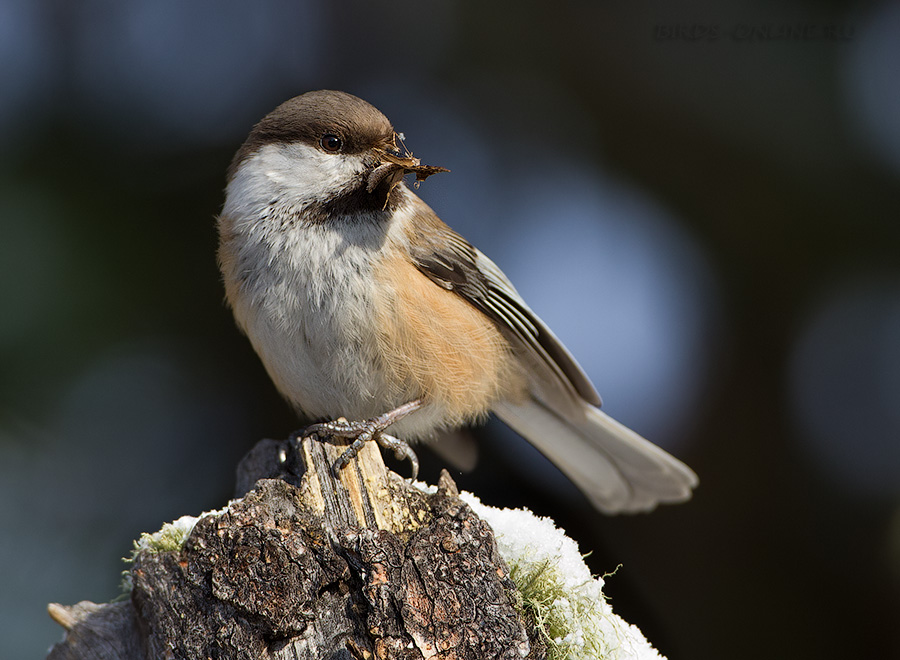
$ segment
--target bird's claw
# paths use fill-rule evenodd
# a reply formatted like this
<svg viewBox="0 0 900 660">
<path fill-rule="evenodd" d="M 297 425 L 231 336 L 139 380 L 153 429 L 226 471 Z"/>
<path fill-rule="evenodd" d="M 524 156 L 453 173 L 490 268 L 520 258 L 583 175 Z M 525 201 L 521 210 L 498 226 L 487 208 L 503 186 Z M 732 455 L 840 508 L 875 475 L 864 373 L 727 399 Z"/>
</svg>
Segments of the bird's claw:
<svg viewBox="0 0 900 660">
<path fill-rule="evenodd" d="M 338 478 L 341 470 L 357 456 L 367 441 L 374 440 L 381 446 L 392 451 L 398 460 L 409 459 L 411 466 L 411 479 L 415 480 L 418 476 L 419 462 L 415 453 L 406 441 L 383 432 L 388 426 L 421 406 L 421 401 L 413 401 L 385 414 L 362 421 L 349 421 L 344 418 L 313 424 L 291 434 L 289 441 L 290 446 L 296 451 L 301 440 L 305 438 L 312 438 L 324 443 L 334 436 L 354 440 L 334 463 L 331 470 L 334 477 Z"/>
</svg>

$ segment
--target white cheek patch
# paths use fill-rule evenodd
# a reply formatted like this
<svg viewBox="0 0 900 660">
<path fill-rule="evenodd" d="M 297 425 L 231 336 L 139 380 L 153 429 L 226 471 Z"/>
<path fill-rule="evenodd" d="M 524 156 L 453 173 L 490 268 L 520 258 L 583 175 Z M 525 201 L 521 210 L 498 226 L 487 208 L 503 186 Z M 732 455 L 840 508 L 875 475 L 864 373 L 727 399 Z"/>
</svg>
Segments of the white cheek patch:
<svg viewBox="0 0 900 660">
<path fill-rule="evenodd" d="M 268 179 L 299 197 L 314 199 L 328 198 L 341 191 L 364 171 L 359 157 L 349 157 L 342 154 L 329 154 L 304 144 L 295 143 L 287 145 L 267 145 L 260 150 L 259 156 L 261 168 Z"/>
<path fill-rule="evenodd" d="M 323 202 L 347 190 L 364 171 L 365 167 L 360 157 L 341 154 L 329 154 L 302 143 L 266 144 L 240 165 L 228 187 L 224 212 L 233 215 L 258 215 L 258 210 L 277 198 L 300 207 Z"/>
</svg>

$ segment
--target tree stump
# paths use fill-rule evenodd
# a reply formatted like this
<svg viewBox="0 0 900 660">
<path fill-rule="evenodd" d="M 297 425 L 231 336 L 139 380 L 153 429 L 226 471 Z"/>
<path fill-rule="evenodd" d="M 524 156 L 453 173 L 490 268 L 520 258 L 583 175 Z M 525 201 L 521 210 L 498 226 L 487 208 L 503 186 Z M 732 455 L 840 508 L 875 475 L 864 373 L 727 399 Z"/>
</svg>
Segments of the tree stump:
<svg viewBox="0 0 900 660">
<path fill-rule="evenodd" d="M 302 445 L 303 478 L 299 481 L 283 468 L 286 444 L 265 439 L 246 456 L 238 470 L 238 495 L 225 510 L 200 517 L 179 549 L 137 551 L 130 573 L 133 586 L 128 601 L 101 605 L 85 602 L 69 607 L 50 605 L 51 616 L 68 630 L 65 638 L 51 650 L 48 659 L 149 660 L 172 659 L 314 659 L 318 660 L 538 658 L 545 654 L 541 643 L 529 638 L 516 591 L 489 527 L 460 500 L 453 481 L 445 471 L 435 492 L 426 493 L 386 469 L 377 446 L 372 442 L 334 479 L 329 468 L 344 447 L 308 439 Z"/>
</svg>

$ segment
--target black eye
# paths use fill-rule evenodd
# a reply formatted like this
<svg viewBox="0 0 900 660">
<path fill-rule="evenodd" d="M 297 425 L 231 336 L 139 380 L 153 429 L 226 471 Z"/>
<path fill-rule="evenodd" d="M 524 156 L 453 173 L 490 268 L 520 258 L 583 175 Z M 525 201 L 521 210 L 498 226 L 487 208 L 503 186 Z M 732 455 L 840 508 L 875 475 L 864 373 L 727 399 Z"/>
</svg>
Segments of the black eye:
<svg viewBox="0 0 900 660">
<path fill-rule="evenodd" d="M 340 151 L 343 145 L 342 140 L 337 135 L 331 134 L 324 134 L 320 140 L 320 145 L 325 151 L 332 152 Z"/>
</svg>

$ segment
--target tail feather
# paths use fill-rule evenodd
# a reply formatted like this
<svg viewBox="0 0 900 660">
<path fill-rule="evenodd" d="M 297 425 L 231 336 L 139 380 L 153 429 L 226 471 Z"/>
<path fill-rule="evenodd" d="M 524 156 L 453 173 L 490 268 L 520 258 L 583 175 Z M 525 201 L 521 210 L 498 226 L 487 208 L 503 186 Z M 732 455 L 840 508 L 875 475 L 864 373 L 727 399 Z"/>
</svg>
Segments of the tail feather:
<svg viewBox="0 0 900 660">
<path fill-rule="evenodd" d="M 560 468 L 585 494 L 595 507 L 606 513 L 626 513 L 652 510 L 658 503 L 672 503 L 688 500 L 699 479 L 688 466 L 591 405 L 583 402 L 583 417 L 575 420 L 561 417 L 535 399 L 522 404 L 500 403 L 494 410 L 498 417 L 535 446 Z"/>
</svg>

